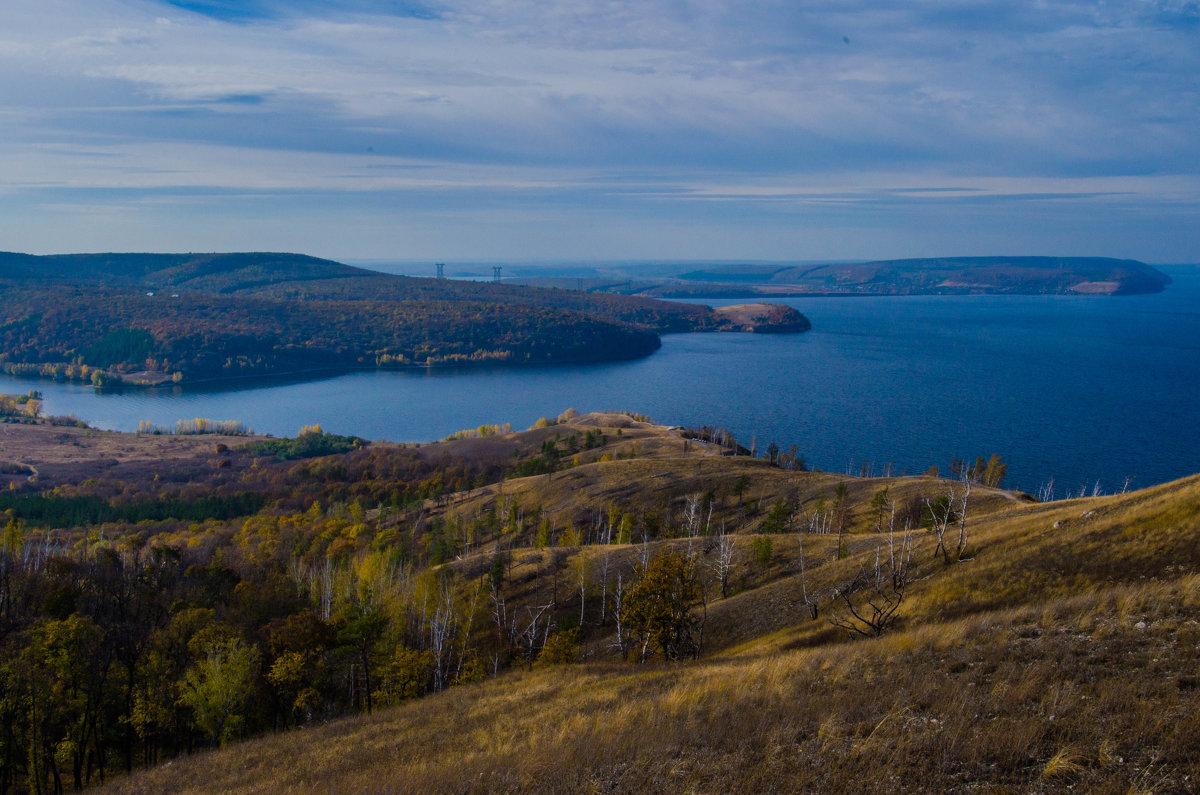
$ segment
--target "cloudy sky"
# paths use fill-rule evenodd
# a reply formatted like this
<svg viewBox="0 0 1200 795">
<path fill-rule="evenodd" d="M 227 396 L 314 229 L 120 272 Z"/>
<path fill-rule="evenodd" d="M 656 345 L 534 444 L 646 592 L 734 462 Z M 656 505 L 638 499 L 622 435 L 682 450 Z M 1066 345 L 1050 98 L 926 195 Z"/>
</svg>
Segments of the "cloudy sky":
<svg viewBox="0 0 1200 795">
<path fill-rule="evenodd" d="M 1111 255 L 1157 262 L 1200 262 L 1200 4 L 1197 0 L 937 2 L 878 3 L 748 0 L 3 0 L 0 21 L 0 251 L 287 250 L 345 259 L 817 259 L 982 254 Z"/>
</svg>

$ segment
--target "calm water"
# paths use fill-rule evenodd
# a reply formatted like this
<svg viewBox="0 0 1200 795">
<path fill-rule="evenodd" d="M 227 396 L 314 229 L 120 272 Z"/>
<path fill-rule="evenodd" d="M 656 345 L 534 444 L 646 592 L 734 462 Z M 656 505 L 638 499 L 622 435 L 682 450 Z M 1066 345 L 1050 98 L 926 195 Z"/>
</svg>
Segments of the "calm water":
<svg viewBox="0 0 1200 795">
<path fill-rule="evenodd" d="M 640 361 L 601 365 L 421 372 L 362 372 L 303 382 L 266 381 L 203 389 L 99 393 L 85 387 L 0 377 L 0 393 L 42 389 L 49 413 L 78 415 L 99 427 L 134 430 L 141 419 L 172 427 L 179 418 L 239 419 L 260 432 L 291 436 L 305 423 L 376 439 L 427 441 L 478 424 L 511 422 L 518 429 L 571 406 L 580 410 L 623 408 L 645 413 L 664 423 L 724 425 L 743 442 L 797 444 L 811 466 L 842 472 L 866 458 L 878 470 L 888 461 L 909 472 L 997 451 L 1010 462 L 1009 484 L 1033 491 L 1053 476 L 1060 492 L 1099 482 L 1104 491 L 1119 489 L 1127 476 L 1135 487 L 1200 472 L 1200 268 L 1168 268 L 1175 281 L 1164 294 L 1121 298 L 1077 297 L 930 297 L 790 300 L 813 320 L 814 331 L 796 336 L 705 334 L 667 336 L 660 352 Z"/>
</svg>

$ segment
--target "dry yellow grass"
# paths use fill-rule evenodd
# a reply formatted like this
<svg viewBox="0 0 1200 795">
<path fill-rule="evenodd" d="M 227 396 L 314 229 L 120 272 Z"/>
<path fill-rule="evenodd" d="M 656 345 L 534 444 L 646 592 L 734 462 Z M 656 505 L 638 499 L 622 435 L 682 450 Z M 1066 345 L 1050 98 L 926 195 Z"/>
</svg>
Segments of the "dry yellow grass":
<svg viewBox="0 0 1200 795">
<path fill-rule="evenodd" d="M 159 461 L 209 454 L 218 443 L 235 446 L 262 438 L 254 436 L 188 435 L 146 435 L 140 436 L 112 431 L 44 424 L 0 424 L 0 445 L 4 460 L 23 461 L 41 466 L 66 465 L 94 465 L 98 461 L 114 461 L 120 463 Z"/>
<path fill-rule="evenodd" d="M 710 496 L 712 509 L 699 517 L 707 534 L 762 532 L 773 505 L 780 500 L 798 508 L 796 521 L 804 521 L 823 504 L 827 512 L 840 485 L 845 488 L 848 532 L 853 535 L 874 534 L 880 520 L 879 511 L 871 506 L 873 496 L 886 488 L 890 499 L 900 505 L 911 499 L 945 494 L 950 482 L 926 477 L 865 478 L 831 473 L 788 471 L 751 457 L 726 457 L 716 445 L 684 438 L 680 430 L 633 421 L 625 415 L 594 413 L 579 416 L 557 426 L 498 436 L 458 440 L 422 447 L 423 454 L 435 459 L 445 449 L 461 455 L 508 449 L 536 452 L 545 440 L 600 429 L 608 441 L 602 448 L 578 452 L 578 463 L 552 474 L 518 478 L 456 494 L 448 499 L 433 500 L 393 520 L 402 529 L 416 521 L 433 522 L 448 516 L 470 523 L 492 514 L 502 517 L 515 505 L 525 518 L 523 532 L 507 535 L 487 534 L 475 540 L 474 552 L 491 552 L 499 542 L 506 548 L 533 546 L 537 526 L 544 518 L 552 529 L 552 543 L 560 540 L 573 529 L 583 533 L 611 510 L 657 523 L 660 536 L 681 536 L 687 500 Z M 1025 506 L 1030 497 L 976 485 L 971 498 L 971 517 L 976 518 Z"/>
<path fill-rule="evenodd" d="M 716 652 L 694 663 L 640 666 L 603 662 L 508 674 L 367 717 L 336 722 L 184 759 L 109 785 L 115 792 L 519 792 L 998 791 L 1195 792 L 1200 764 L 1200 477 L 1131 494 L 1042 505 L 1005 504 L 972 524 L 974 558 L 947 567 L 931 556 L 928 541 L 919 547 L 920 565 L 894 632 L 856 643 L 799 609 L 797 579 L 785 560 L 794 552 L 780 536 L 779 558 L 752 588 L 708 606 Z M 825 590 L 873 558 L 874 537 L 863 536 L 847 558 L 837 559 L 828 538 L 806 539 L 811 589 Z"/>
<path fill-rule="evenodd" d="M 631 668 L 619 665 L 592 665 L 511 675 L 494 682 L 454 690 L 386 713 L 251 742 L 224 751 L 185 759 L 113 785 L 119 792 L 414 791 L 759 791 L 765 789 L 840 791 L 950 790 L 983 786 L 1029 788 L 1075 784 L 1086 790 L 1122 792 L 1153 770 L 1159 789 L 1187 791 L 1185 776 L 1194 775 L 1200 751 L 1195 690 L 1181 690 L 1175 679 L 1140 675 L 1142 665 L 1183 668 L 1194 661 L 1194 648 L 1172 638 L 1169 632 L 1115 624 L 1106 639 L 1082 643 L 1070 625 L 1031 635 L 1040 617 L 1034 609 L 912 630 L 874 641 L 768 654 L 751 653 L 672 667 Z M 1164 623 L 1195 616 L 1200 604 L 1200 581 L 1145 588 L 1126 594 Z M 1085 600 L 1058 606 L 1066 618 L 1093 609 Z"/>
</svg>

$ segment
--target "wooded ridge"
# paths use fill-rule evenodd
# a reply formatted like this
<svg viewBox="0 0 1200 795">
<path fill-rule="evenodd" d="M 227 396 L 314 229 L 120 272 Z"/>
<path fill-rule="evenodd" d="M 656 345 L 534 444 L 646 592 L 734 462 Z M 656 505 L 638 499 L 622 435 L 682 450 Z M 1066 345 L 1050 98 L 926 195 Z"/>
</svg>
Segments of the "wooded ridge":
<svg viewBox="0 0 1200 795">
<path fill-rule="evenodd" d="M 95 384 L 184 382 L 190 380 L 342 368 L 428 366 L 490 363 L 511 365 L 622 360 L 648 355 L 660 346 L 659 333 L 726 330 L 739 328 L 709 307 L 648 299 L 511 285 L 393 276 L 302 255 L 258 253 L 250 254 L 103 254 L 36 257 L 0 253 L 0 367 L 9 373 L 89 381 Z M 789 307 L 778 307 L 772 316 L 781 331 L 803 331 L 808 321 Z"/>
</svg>

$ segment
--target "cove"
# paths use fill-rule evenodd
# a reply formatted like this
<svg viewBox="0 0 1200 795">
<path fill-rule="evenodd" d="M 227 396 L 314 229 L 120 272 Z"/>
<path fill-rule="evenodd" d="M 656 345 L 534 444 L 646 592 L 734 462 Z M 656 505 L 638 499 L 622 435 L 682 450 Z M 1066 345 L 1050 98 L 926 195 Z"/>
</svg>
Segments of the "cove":
<svg viewBox="0 0 1200 795">
<path fill-rule="evenodd" d="M 294 435 L 302 425 L 317 423 L 328 430 L 393 441 L 429 441 L 479 424 L 511 422 L 518 429 L 565 410 L 627 409 L 669 424 L 723 426 L 743 443 L 796 445 L 811 467 L 857 473 L 865 460 L 878 474 L 889 461 L 898 473 L 923 471 L 934 464 L 945 471 L 951 459 L 1001 454 L 1010 464 L 1007 485 L 1033 491 L 1053 477 L 1058 495 L 1096 487 L 1105 492 L 1144 486 L 1200 471 L 1200 268 L 1164 268 L 1175 281 L 1161 294 L 1112 298 L 1081 296 L 936 296 L 798 299 L 784 301 L 812 319 L 812 332 L 782 336 L 727 333 L 668 335 L 657 353 L 631 362 L 541 367 L 352 372 L 308 380 L 260 379 L 145 391 L 99 392 L 83 386 L 0 376 L 0 392 L 43 391 L 48 414 L 74 414 L 100 428 L 135 430 L 142 419 L 165 427 L 191 417 L 240 420 L 261 434 Z"/>
</svg>

